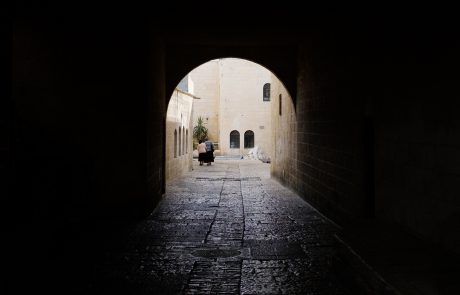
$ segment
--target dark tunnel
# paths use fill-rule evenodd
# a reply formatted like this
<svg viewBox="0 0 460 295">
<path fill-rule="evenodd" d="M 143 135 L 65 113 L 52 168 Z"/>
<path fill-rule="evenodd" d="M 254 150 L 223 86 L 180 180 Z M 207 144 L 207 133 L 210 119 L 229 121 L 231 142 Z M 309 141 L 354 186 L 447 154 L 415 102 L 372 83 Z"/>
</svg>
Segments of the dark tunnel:
<svg viewBox="0 0 460 295">
<path fill-rule="evenodd" d="M 4 123 L 10 131 L 2 150 L 4 177 L 9 181 L 3 208 L 7 231 L 5 294 L 22 294 L 36 289 L 65 295 L 90 293 L 95 263 L 100 260 L 106 246 L 130 225 L 145 219 L 155 209 L 165 192 L 164 155 L 165 116 L 170 94 L 180 79 L 195 67 L 214 58 L 230 56 L 254 61 L 276 73 L 291 95 L 297 116 L 295 158 L 288 177 L 278 173 L 274 177 L 343 229 L 340 250 L 346 252 L 340 271 L 348 273 L 350 268 L 359 273 L 358 285 L 365 285 L 362 294 L 394 294 L 374 282 L 377 276 L 403 294 L 408 290 L 417 294 L 455 294 L 460 288 L 454 279 L 459 273 L 457 261 L 460 253 L 460 163 L 459 68 L 460 64 L 458 27 L 449 15 L 431 11 L 427 18 L 414 14 L 390 15 L 383 11 L 378 14 L 339 10 L 314 11 L 291 8 L 250 9 L 240 14 L 235 8 L 206 10 L 194 7 L 187 10 L 178 4 L 168 8 L 150 7 L 151 15 L 119 7 L 86 9 L 73 7 L 30 7 L 21 2 L 12 13 L 11 59 L 12 69 Z M 416 272 L 435 278 L 436 284 L 452 284 L 433 293 L 417 289 L 407 282 L 392 282 L 392 276 L 406 266 L 397 264 L 396 258 L 418 250 L 422 260 L 429 256 L 433 268 L 419 269 L 419 263 L 409 264 L 408 280 L 420 280 Z M 394 258 L 391 267 L 370 271 L 380 252 Z M 383 247 L 385 240 L 393 247 Z"/>
</svg>

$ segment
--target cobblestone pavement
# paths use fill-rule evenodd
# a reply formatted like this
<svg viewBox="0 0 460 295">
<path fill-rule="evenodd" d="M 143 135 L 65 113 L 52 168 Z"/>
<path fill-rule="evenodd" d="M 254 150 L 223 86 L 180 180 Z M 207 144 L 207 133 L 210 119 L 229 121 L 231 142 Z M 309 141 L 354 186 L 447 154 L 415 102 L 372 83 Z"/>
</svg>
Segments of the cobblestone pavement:
<svg viewBox="0 0 460 295">
<path fill-rule="evenodd" d="M 148 219 L 138 224 L 129 231 L 123 244 L 107 250 L 104 262 L 99 264 L 95 270 L 95 275 L 98 279 L 95 286 L 99 293 L 148 294 L 349 294 L 334 279 L 330 270 L 334 254 L 333 237 L 336 228 L 298 196 L 269 177 L 269 164 L 248 160 L 223 160 L 214 162 L 213 166 L 198 166 L 194 160 L 194 170 L 183 177 L 168 184 L 166 196 Z"/>
</svg>

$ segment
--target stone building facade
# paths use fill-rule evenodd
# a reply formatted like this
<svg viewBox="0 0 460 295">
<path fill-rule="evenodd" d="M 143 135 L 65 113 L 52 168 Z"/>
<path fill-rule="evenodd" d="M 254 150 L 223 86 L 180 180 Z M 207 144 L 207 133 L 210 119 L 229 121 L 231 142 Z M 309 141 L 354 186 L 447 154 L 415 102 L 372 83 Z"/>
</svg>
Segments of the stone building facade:
<svg viewBox="0 0 460 295">
<path fill-rule="evenodd" d="M 166 125 L 166 179 L 170 180 L 186 171 L 190 171 L 191 167 L 193 144 L 193 127 L 197 121 L 198 117 L 202 117 L 208 130 L 209 139 L 216 144 L 216 155 L 246 155 L 252 147 L 259 146 L 271 159 L 273 164 L 271 173 L 282 181 L 286 182 L 295 187 L 296 173 L 296 121 L 294 104 L 287 90 L 279 79 L 267 69 L 255 63 L 243 59 L 225 58 L 210 61 L 196 68 L 181 80 L 173 94 L 168 106 Z"/>
<path fill-rule="evenodd" d="M 188 76 L 188 80 L 192 80 L 194 85 L 193 94 L 200 98 L 194 101 L 194 111 L 193 124 L 196 124 L 198 117 L 202 117 L 204 121 L 205 125 L 208 129 L 208 135 L 211 141 L 215 142 L 219 142 L 220 134 L 219 130 L 220 120 L 219 114 L 220 102 L 220 86 L 219 88 L 220 80 L 219 60 L 213 60 L 201 65 L 190 72 Z"/>
<path fill-rule="evenodd" d="M 224 59 L 213 60 L 194 69 L 189 75 L 194 84 L 194 95 L 201 98 L 194 101 L 194 125 L 199 116 L 203 117 L 209 132 L 209 139 L 217 143 L 217 154 L 224 155 L 246 155 L 253 146 L 259 146 L 270 156 L 272 152 L 271 127 L 271 96 L 270 89 L 272 81 L 278 81 L 269 70 L 255 63 L 243 59 L 223 58 Z"/>
<path fill-rule="evenodd" d="M 166 117 L 166 141 L 165 164 L 165 172 L 166 182 L 181 174 L 185 171 L 190 171 L 192 167 L 192 134 L 193 130 L 192 123 L 193 104 L 194 96 L 176 88 L 173 93 L 169 102 Z M 161 139 L 159 139 L 157 144 L 161 144 Z"/>
</svg>

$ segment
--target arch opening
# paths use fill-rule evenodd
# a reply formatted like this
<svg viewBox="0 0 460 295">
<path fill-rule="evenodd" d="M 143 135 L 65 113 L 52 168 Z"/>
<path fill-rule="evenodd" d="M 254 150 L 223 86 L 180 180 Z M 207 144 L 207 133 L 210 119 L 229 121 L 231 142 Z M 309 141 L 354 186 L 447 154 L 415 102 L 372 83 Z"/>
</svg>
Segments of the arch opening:
<svg viewBox="0 0 460 295">
<path fill-rule="evenodd" d="M 254 146 L 254 132 L 250 130 L 249 130 L 244 133 L 244 147 L 247 148 L 253 148 Z"/>
<path fill-rule="evenodd" d="M 193 170 L 194 160 L 198 158 L 197 144 L 200 139 L 207 139 L 213 143 L 215 156 L 217 160 L 225 157 L 234 159 L 255 158 L 270 164 L 270 171 L 277 176 L 285 176 L 290 174 L 293 167 L 289 166 L 287 159 L 295 153 L 295 145 L 281 145 L 281 141 L 293 142 L 295 114 L 295 109 L 292 98 L 287 111 L 291 115 L 278 118 L 278 111 L 275 106 L 281 105 L 280 100 L 282 96 L 291 97 L 284 85 L 273 72 L 261 65 L 246 59 L 234 58 L 219 58 L 207 62 L 198 66 L 185 75 L 177 85 L 169 100 L 167 111 L 165 157 L 166 182 L 179 176 L 186 171 Z M 173 126 L 179 129 L 178 148 L 179 158 L 168 158 L 172 144 L 168 140 Z M 257 149 L 259 153 L 251 154 L 252 149 Z M 187 130 L 191 130 L 189 135 Z"/>
<path fill-rule="evenodd" d="M 234 130 L 230 132 L 230 148 L 240 148 L 240 133 L 236 130 Z"/>
</svg>

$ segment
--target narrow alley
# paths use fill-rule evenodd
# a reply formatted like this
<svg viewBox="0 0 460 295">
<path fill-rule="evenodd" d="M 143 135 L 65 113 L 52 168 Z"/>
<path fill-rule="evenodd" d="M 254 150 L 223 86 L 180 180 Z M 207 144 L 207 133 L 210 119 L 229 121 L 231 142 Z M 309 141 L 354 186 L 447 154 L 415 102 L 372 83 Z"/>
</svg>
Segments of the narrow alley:
<svg viewBox="0 0 460 295">
<path fill-rule="evenodd" d="M 460 19 L 455 6 L 414 4 L 410 6 L 330 4 L 308 7 L 281 2 L 276 5 L 246 1 L 240 5 L 196 2 L 153 1 L 143 4 L 81 4 L 17 1 L 5 11 L 6 29 L 12 34 L 4 51 L 8 79 L 4 79 L 5 104 L 1 118 L 6 131 L 0 150 L 2 172 L 3 244 L 2 294 L 114 295 L 161 294 L 251 294 L 460 295 L 460 53 Z M 198 166 L 198 141 L 213 142 L 215 161 L 212 166 Z"/>
<path fill-rule="evenodd" d="M 334 226 L 297 195 L 270 178 L 270 165 L 254 160 L 220 160 L 209 166 L 200 166 L 194 161 L 194 170 L 168 184 L 166 196 L 149 218 L 137 225 L 126 237 L 126 243 L 120 247 L 114 247 L 107 253 L 105 262 L 98 266 L 96 277 L 103 278 L 94 285 L 98 292 L 144 294 L 347 294 L 334 279 L 331 269 L 334 252 Z"/>
</svg>

